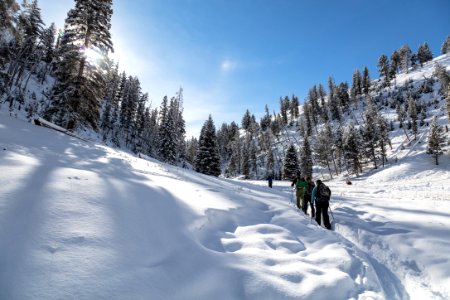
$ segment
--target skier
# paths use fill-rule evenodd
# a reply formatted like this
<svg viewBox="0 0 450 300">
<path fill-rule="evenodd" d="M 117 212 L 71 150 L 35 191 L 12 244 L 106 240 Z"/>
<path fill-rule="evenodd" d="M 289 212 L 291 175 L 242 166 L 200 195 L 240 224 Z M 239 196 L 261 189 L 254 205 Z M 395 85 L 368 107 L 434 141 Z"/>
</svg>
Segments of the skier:
<svg viewBox="0 0 450 300">
<path fill-rule="evenodd" d="M 272 188 L 273 178 L 272 174 L 269 174 L 268 179 L 267 177 L 268 183 L 269 188 Z"/>
<path fill-rule="evenodd" d="M 328 213 L 329 203 L 331 192 L 329 188 L 320 180 L 316 180 L 316 187 L 312 190 L 311 201 L 315 204 L 316 210 L 316 221 L 320 226 L 321 222 L 321 216 L 323 219 L 324 225 L 327 229 L 331 229 L 331 226 Z"/>
<path fill-rule="evenodd" d="M 305 210 L 303 210 L 304 204 L 304 197 L 305 191 L 307 187 L 307 184 L 305 180 L 298 171 L 296 178 L 292 181 L 291 187 L 296 186 L 296 199 L 297 207 L 305 212 Z"/>
<path fill-rule="evenodd" d="M 311 198 L 312 198 L 312 192 L 315 186 L 314 182 L 312 181 L 311 176 L 307 176 L 306 180 L 307 182 L 307 186 L 305 194 L 305 202 L 306 204 L 305 213 L 307 213 L 307 209 L 308 203 L 310 204 L 311 208 L 311 218 L 314 218 L 315 216 L 315 208 Z"/>
</svg>

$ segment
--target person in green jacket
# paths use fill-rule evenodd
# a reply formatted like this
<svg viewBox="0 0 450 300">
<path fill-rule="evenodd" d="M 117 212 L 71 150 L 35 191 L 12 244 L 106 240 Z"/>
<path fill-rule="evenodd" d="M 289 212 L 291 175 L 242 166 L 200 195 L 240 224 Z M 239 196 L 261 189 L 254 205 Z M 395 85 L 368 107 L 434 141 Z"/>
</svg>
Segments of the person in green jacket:
<svg viewBox="0 0 450 300">
<path fill-rule="evenodd" d="M 303 210 L 304 212 L 306 211 L 302 209 L 308 204 L 305 201 L 304 197 L 307 186 L 307 182 L 305 181 L 304 177 L 302 177 L 300 173 L 297 173 L 297 175 L 292 182 L 291 187 L 296 187 L 296 203 L 298 208 Z"/>
</svg>

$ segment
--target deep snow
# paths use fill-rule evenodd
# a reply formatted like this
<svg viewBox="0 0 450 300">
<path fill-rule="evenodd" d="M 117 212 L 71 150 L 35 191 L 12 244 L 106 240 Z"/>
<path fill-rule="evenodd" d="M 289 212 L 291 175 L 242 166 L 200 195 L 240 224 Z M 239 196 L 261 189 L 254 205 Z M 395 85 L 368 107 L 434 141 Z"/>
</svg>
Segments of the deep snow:
<svg viewBox="0 0 450 300">
<path fill-rule="evenodd" d="M 246 182 L 209 177 L 93 143 L 85 142 L 45 128 L 35 126 L 0 113 L 0 299 L 327 299 L 450 299 L 450 271 L 449 252 L 450 194 L 448 156 L 441 166 L 432 166 L 432 160 L 406 158 L 379 171 L 360 178 L 347 187 L 340 178 L 328 183 L 333 191 L 332 209 L 336 222 L 336 232 L 318 226 L 292 206 L 289 183 L 276 181 L 272 190 L 262 182 Z"/>
</svg>

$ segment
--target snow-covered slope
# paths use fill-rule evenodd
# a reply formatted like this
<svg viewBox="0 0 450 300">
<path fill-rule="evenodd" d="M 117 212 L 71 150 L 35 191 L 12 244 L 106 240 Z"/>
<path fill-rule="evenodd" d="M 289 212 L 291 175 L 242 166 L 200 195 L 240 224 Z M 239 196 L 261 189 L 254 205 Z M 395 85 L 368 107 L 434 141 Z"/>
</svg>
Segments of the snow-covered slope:
<svg viewBox="0 0 450 300">
<path fill-rule="evenodd" d="M 450 241 L 450 166 L 448 155 L 444 155 L 438 167 L 425 152 L 426 128 L 421 129 L 418 141 L 407 144 L 400 130 L 393 133 L 393 150 L 390 155 L 390 165 L 353 180 L 352 186 L 345 185 L 340 177 L 327 183 L 333 190 L 332 208 L 336 224 L 336 232 L 325 230 L 297 211 L 290 203 L 292 195 L 288 182 L 276 182 L 273 190 L 266 187 L 264 182 L 245 182 L 213 178 L 70 137 L 61 133 L 27 123 L 0 112 L 0 299 L 299 299 L 450 299 Z M 445 114 L 440 111 L 441 123 L 447 121 Z"/>
</svg>

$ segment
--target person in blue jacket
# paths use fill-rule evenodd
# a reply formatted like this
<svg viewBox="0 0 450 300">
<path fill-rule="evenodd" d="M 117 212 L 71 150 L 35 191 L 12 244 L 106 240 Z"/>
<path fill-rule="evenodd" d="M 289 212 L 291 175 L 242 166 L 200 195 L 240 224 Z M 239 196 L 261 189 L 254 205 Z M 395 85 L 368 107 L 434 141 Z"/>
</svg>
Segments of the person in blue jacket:
<svg viewBox="0 0 450 300">
<path fill-rule="evenodd" d="M 323 218 L 324 225 L 327 229 L 331 229 L 330 219 L 328 213 L 329 203 L 331 192 L 327 186 L 323 184 L 321 180 L 317 180 L 316 185 L 313 190 L 311 196 L 311 203 L 316 207 L 315 219 L 318 224 L 321 225 L 321 218 Z M 321 191 L 325 191 L 323 190 L 327 190 L 329 196 L 321 195 Z"/>
</svg>

